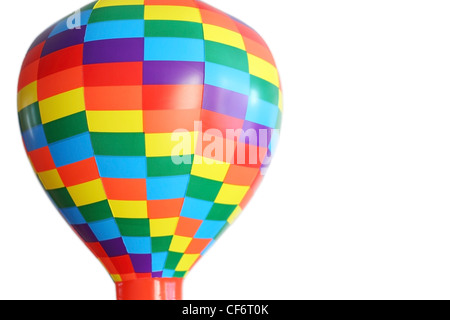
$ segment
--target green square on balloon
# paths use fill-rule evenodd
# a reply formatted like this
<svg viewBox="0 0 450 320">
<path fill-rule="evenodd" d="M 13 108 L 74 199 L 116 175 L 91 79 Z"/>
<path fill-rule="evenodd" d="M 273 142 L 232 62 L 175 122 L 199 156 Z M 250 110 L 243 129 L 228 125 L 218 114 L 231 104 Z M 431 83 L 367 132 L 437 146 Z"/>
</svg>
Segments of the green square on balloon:
<svg viewBox="0 0 450 320">
<path fill-rule="evenodd" d="M 144 19 L 144 6 L 140 5 L 131 5 L 129 6 L 125 5 L 120 6 L 113 6 L 97 8 L 93 11 L 90 17 L 89 21 L 90 25 L 91 23 L 107 21 L 122 20 L 135 20 Z"/>
<path fill-rule="evenodd" d="M 119 229 L 122 236 L 137 237 L 150 237 L 150 227 L 148 219 L 133 219 L 119 218 L 115 218 Z"/>
<path fill-rule="evenodd" d="M 95 132 L 91 132 L 90 135 L 95 155 L 126 156 L 146 156 L 145 141 L 145 133 L 111 133 Z"/>
<path fill-rule="evenodd" d="M 91 204 L 79 207 L 78 208 L 84 219 L 88 222 L 92 222 L 107 219 L 113 217 L 113 215 L 108 202 L 106 199 L 102 201 Z"/>
<path fill-rule="evenodd" d="M 180 272 L 182 271 L 176 271 L 173 276 L 173 278 L 184 278 L 187 272 L 186 271 Z"/>
<path fill-rule="evenodd" d="M 165 269 L 169 269 L 174 270 L 177 266 L 183 255 L 183 253 L 169 252 L 166 262 L 165 267 Z"/>
<path fill-rule="evenodd" d="M 39 108 L 39 104 L 40 103 L 36 102 L 26 107 L 19 112 L 19 122 L 22 133 L 32 128 L 41 124 L 42 124 Z"/>
<path fill-rule="evenodd" d="M 165 237 L 152 237 L 151 239 L 152 247 L 152 251 L 153 253 L 164 252 L 168 251 L 170 247 L 172 240 L 173 236 L 167 236 Z"/>
<path fill-rule="evenodd" d="M 181 38 L 204 39 L 203 34 L 203 25 L 200 23 L 184 21 L 164 20 L 145 20 L 145 37 L 168 37 Z"/>
<path fill-rule="evenodd" d="M 198 199 L 209 201 L 214 201 L 216 198 L 221 188 L 223 183 L 218 181 L 211 180 L 195 176 L 191 176 L 188 187 L 187 192 L 187 196 Z"/>
<path fill-rule="evenodd" d="M 47 191 L 50 196 L 57 206 L 59 208 L 65 208 L 74 207 L 75 205 L 67 189 L 65 188 L 59 188 L 61 189 L 47 190 Z"/>
<path fill-rule="evenodd" d="M 244 72 L 249 72 L 249 67 L 247 55 L 247 52 L 242 50 L 235 47 L 212 41 L 205 41 L 205 57 L 206 61 L 224 65 L 233 68 L 240 70 Z"/>
<path fill-rule="evenodd" d="M 209 220 L 221 221 L 225 221 L 229 218 L 236 208 L 238 206 L 234 205 L 229 205 L 219 204 L 215 203 L 211 209 L 206 219 Z"/>
<path fill-rule="evenodd" d="M 262 100 L 266 101 L 275 105 L 279 105 L 279 93 L 280 91 L 278 87 L 271 83 L 258 77 L 251 75 L 250 78 L 250 86 L 251 92 L 255 92 L 258 94 L 258 98 Z"/>
<path fill-rule="evenodd" d="M 192 166 L 191 164 L 174 164 L 172 157 L 148 157 L 147 160 L 147 173 L 148 177 L 153 177 L 172 176 L 190 174 Z M 190 163 L 194 162 L 193 161 L 194 155 L 190 155 L 191 159 Z"/>
<path fill-rule="evenodd" d="M 44 124 L 43 126 L 46 137 L 49 144 L 52 143 L 75 136 L 88 131 L 88 126 L 86 118 L 86 113 L 87 112 L 83 111 L 54 121 Z"/>
</svg>

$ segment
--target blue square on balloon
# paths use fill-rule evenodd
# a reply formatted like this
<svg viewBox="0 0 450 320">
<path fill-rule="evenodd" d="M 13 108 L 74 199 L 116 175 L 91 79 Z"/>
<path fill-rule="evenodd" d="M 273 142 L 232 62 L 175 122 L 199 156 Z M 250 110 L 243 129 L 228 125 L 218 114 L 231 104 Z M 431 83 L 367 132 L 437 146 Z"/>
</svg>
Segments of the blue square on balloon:
<svg viewBox="0 0 450 320">
<path fill-rule="evenodd" d="M 224 221 L 213 221 L 207 220 L 202 223 L 202 224 L 197 232 L 195 236 L 195 238 L 202 239 L 208 239 L 215 238 L 219 233 L 225 225 L 228 222 Z"/>
<path fill-rule="evenodd" d="M 149 237 L 123 237 L 123 240 L 128 253 L 135 254 L 150 254 L 151 252 L 151 238 Z"/>
<path fill-rule="evenodd" d="M 147 176 L 147 157 L 136 157 L 114 156 L 95 156 L 96 160 L 100 176 L 100 177 L 105 178 L 113 178 L 136 179 L 145 179 Z"/>
<path fill-rule="evenodd" d="M 56 166 L 59 167 L 74 163 L 80 161 L 85 160 L 94 156 L 94 154 L 90 138 L 90 134 L 87 132 L 82 134 L 50 144 L 49 147 L 52 157 Z"/>
<path fill-rule="evenodd" d="M 167 252 L 162 252 L 160 253 L 153 253 L 152 256 L 152 270 L 153 272 L 162 271 L 164 268 L 168 254 Z"/>
<path fill-rule="evenodd" d="M 103 220 L 95 222 L 89 223 L 89 225 L 92 231 L 95 235 L 99 241 L 111 240 L 112 239 L 121 237 L 121 235 L 116 222 L 114 218 L 110 218 L 110 219 Z"/>
<path fill-rule="evenodd" d="M 163 200 L 183 198 L 185 197 L 190 175 L 183 175 L 179 176 L 155 177 L 147 178 L 147 200 Z"/>
<path fill-rule="evenodd" d="M 246 120 L 259 124 L 272 128 L 275 128 L 278 119 L 278 115 L 280 111 L 278 106 L 260 99 L 258 97 L 254 97 L 250 96 L 249 102 L 245 119 Z"/>
<path fill-rule="evenodd" d="M 163 273 L 162 277 L 165 278 L 173 278 L 174 274 L 175 274 L 175 270 L 164 269 L 163 272 Z"/>
<path fill-rule="evenodd" d="M 205 55 L 204 40 L 196 39 L 168 37 L 152 37 L 148 38 L 145 38 L 145 52 L 144 59 L 147 61 L 188 61 L 205 62 Z"/>
<path fill-rule="evenodd" d="M 187 197 L 186 197 L 184 201 L 183 206 L 181 212 L 181 216 L 194 219 L 203 220 L 207 217 L 210 211 L 214 204 L 213 202 L 198 199 Z"/>
<path fill-rule="evenodd" d="M 69 224 L 74 225 L 76 225 L 85 224 L 86 222 L 84 218 L 77 207 L 73 207 L 69 208 L 61 208 L 60 211 Z"/>
<path fill-rule="evenodd" d="M 32 151 L 47 146 L 47 142 L 44 130 L 42 125 L 38 125 L 22 133 L 23 140 L 27 151 Z"/>
<path fill-rule="evenodd" d="M 79 16 L 78 13 L 76 13 L 68 18 L 62 20 L 56 24 L 49 36 L 49 38 L 68 30 L 74 30 L 70 28 L 72 23 L 75 27 L 79 27 L 87 25 L 90 16 L 92 12 L 92 10 L 87 10 L 85 11 L 79 12 Z"/>
<path fill-rule="evenodd" d="M 245 95 L 249 95 L 250 91 L 250 74 L 233 68 L 210 62 L 205 62 L 205 84 L 214 86 L 240 93 Z"/>
<path fill-rule="evenodd" d="M 112 39 L 143 38 L 145 29 L 143 20 L 115 20 L 113 21 L 105 21 L 88 24 L 86 32 L 85 42 Z"/>
<path fill-rule="evenodd" d="M 279 142 L 280 135 L 280 131 L 277 129 L 276 129 L 272 131 L 271 138 L 269 146 L 269 150 L 271 153 L 272 154 L 275 152 Z"/>
</svg>

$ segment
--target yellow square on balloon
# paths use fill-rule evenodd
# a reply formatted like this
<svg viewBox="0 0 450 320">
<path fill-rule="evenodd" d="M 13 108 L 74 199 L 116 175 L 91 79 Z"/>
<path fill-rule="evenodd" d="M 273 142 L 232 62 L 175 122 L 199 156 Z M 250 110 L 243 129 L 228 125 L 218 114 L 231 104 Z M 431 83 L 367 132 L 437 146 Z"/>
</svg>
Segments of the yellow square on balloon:
<svg viewBox="0 0 450 320">
<path fill-rule="evenodd" d="M 52 190 L 62 188 L 64 187 L 64 184 L 60 177 L 59 172 L 55 169 L 51 170 L 38 173 L 38 176 L 43 185 L 46 190 Z"/>
<path fill-rule="evenodd" d="M 176 271 L 181 271 L 181 272 L 185 271 L 189 271 L 197 260 L 199 259 L 201 255 L 199 254 L 184 254 L 180 261 L 179 262 L 175 270 Z"/>
<path fill-rule="evenodd" d="M 265 80 L 273 84 L 278 87 L 280 86 L 280 82 L 278 72 L 276 67 L 270 63 L 265 60 L 251 54 L 248 54 L 249 70 L 250 74 Z"/>
<path fill-rule="evenodd" d="M 180 236 L 175 235 L 172 240 L 169 250 L 170 251 L 179 253 L 183 253 L 185 252 L 192 241 L 192 238 Z"/>
<path fill-rule="evenodd" d="M 242 35 L 238 33 L 228 29 L 218 26 L 207 24 L 203 24 L 204 36 L 205 40 L 221 43 L 241 49 L 246 51 L 246 49 Z"/>
<path fill-rule="evenodd" d="M 87 111 L 86 114 L 90 132 L 101 132 L 120 133 L 124 133 L 143 132 L 143 115 L 142 111 L 136 110 L 128 110 L 124 111 Z"/>
<path fill-rule="evenodd" d="M 242 208 L 239 206 L 236 207 L 236 208 L 227 220 L 228 223 L 230 224 L 234 223 L 234 222 L 241 213 L 242 212 Z"/>
<path fill-rule="evenodd" d="M 180 218 L 166 218 L 164 219 L 150 219 L 150 233 L 151 237 L 156 237 L 173 236 L 175 232 L 179 219 Z"/>
<path fill-rule="evenodd" d="M 39 102 L 40 109 L 42 122 L 44 124 L 85 110 L 84 93 L 84 88 L 80 88 L 62 93 L 46 99 Z"/>
<path fill-rule="evenodd" d="M 104 7 L 117 6 L 136 5 L 144 5 L 144 0 L 99 0 L 95 6 L 95 9 Z"/>
<path fill-rule="evenodd" d="M 114 282 L 121 282 L 122 280 L 121 276 L 118 274 L 110 274 L 111 277 Z"/>
<path fill-rule="evenodd" d="M 197 8 L 182 6 L 158 5 L 146 5 L 144 15 L 145 20 L 166 20 L 185 21 L 201 23 L 202 21 L 200 10 Z"/>
<path fill-rule="evenodd" d="M 243 199 L 250 188 L 249 186 L 242 186 L 227 184 L 223 184 L 215 200 L 215 203 L 233 205 L 238 205 Z"/>
<path fill-rule="evenodd" d="M 195 155 L 191 173 L 193 175 L 211 180 L 224 181 L 229 169 L 230 164 L 212 159 L 205 158 L 197 155 Z"/>
<path fill-rule="evenodd" d="M 97 179 L 89 182 L 67 188 L 67 189 L 73 200 L 76 206 L 82 206 L 98 202 L 106 199 L 106 195 L 101 180 Z"/>
<path fill-rule="evenodd" d="M 278 106 L 281 112 L 283 111 L 283 106 L 284 104 L 283 99 L 283 95 L 280 89 L 279 92 L 279 102 Z"/>
<path fill-rule="evenodd" d="M 148 218 L 147 207 L 147 201 L 132 201 L 112 200 L 108 200 L 112 213 L 115 218 L 129 218 L 131 219 Z"/>
<path fill-rule="evenodd" d="M 20 111 L 26 107 L 38 101 L 37 90 L 37 81 L 34 81 L 23 88 L 19 91 L 18 96 L 18 111 Z"/>
<path fill-rule="evenodd" d="M 195 132 L 189 132 L 184 132 L 163 133 L 145 134 L 146 156 L 151 157 L 165 157 L 185 155 L 189 155 L 194 154 L 198 134 Z"/>
</svg>

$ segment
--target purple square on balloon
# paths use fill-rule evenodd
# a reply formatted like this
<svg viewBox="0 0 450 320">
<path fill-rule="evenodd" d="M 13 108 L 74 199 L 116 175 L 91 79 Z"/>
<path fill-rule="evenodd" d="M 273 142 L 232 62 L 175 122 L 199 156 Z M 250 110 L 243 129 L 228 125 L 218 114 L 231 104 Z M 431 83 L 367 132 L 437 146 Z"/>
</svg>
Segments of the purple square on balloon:
<svg viewBox="0 0 450 320">
<path fill-rule="evenodd" d="M 122 239 L 121 238 L 118 238 L 109 240 L 103 241 L 100 242 L 100 243 L 105 251 L 109 257 L 116 257 L 124 255 L 128 254 L 127 253 L 127 251 Z"/>
<path fill-rule="evenodd" d="M 130 258 L 136 273 L 151 273 L 152 269 L 152 259 L 150 254 L 130 254 Z"/>
<path fill-rule="evenodd" d="M 204 71 L 205 67 L 203 62 L 168 61 L 144 61 L 144 74 L 143 79 L 145 85 L 172 85 L 176 84 L 193 85 L 203 85 L 204 79 Z"/>
<path fill-rule="evenodd" d="M 144 57 L 144 38 L 131 38 L 129 39 L 114 39 L 86 42 L 84 45 L 84 50 L 83 63 L 86 64 L 107 63 L 118 62 L 130 62 L 143 61 Z"/>
<path fill-rule="evenodd" d="M 47 40 L 43 48 L 42 57 L 49 54 L 65 48 L 77 45 L 82 44 L 84 41 L 86 26 L 83 26 L 78 29 L 70 29 L 55 35 Z"/>
<path fill-rule="evenodd" d="M 33 42 L 30 47 L 30 49 L 35 47 L 43 42 L 47 40 L 47 39 L 56 25 L 56 23 L 49 27 L 38 36 Z"/>
<path fill-rule="evenodd" d="M 241 119 L 245 119 L 246 114 L 247 110 L 248 100 L 248 96 L 236 92 L 213 86 L 205 85 L 204 91 L 203 108 L 212 111 Z"/>
<path fill-rule="evenodd" d="M 252 122 L 245 120 L 243 127 L 244 134 L 241 135 L 239 142 L 257 146 L 263 148 L 268 148 L 270 144 L 271 140 L 272 134 L 273 129 L 263 125 Z"/>
<path fill-rule="evenodd" d="M 90 243 L 96 242 L 98 241 L 96 237 L 90 228 L 88 224 L 82 224 L 78 225 L 74 225 L 72 226 L 74 229 L 78 234 L 85 242 Z"/>
</svg>

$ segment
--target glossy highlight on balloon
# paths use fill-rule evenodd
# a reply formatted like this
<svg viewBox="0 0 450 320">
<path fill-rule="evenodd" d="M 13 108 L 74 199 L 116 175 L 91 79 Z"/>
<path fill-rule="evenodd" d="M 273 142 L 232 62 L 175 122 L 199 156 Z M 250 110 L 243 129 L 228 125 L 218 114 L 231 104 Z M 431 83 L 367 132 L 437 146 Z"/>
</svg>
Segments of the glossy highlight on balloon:
<svg viewBox="0 0 450 320">
<path fill-rule="evenodd" d="M 239 20 L 201 1 L 191 0 L 99 0 L 88 5 L 51 26 L 36 38 L 25 57 L 18 83 L 18 108 L 20 127 L 26 152 L 40 182 L 51 200 L 70 226 L 106 269 L 116 284 L 118 300 L 174 300 L 182 298 L 182 283 L 187 274 L 247 205 L 262 180 L 276 146 L 282 115 L 282 96 L 279 76 L 274 59 L 267 45 L 258 33 Z M 231 264 L 233 257 L 223 257 L 224 261 Z M 45 233 L 50 226 L 40 226 Z"/>
</svg>

